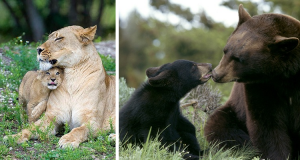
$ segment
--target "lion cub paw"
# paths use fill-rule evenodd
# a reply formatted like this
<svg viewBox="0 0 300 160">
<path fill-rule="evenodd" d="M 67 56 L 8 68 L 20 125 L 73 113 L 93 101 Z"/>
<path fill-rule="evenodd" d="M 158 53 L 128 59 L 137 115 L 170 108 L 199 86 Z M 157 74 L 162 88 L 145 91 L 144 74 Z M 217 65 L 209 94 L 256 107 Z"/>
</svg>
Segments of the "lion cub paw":
<svg viewBox="0 0 300 160">
<path fill-rule="evenodd" d="M 74 137 L 70 135 L 66 134 L 67 135 L 62 136 L 60 139 L 58 143 L 59 145 L 59 147 L 64 148 L 70 147 L 73 148 L 77 148 L 79 146 L 80 142 Z"/>
<path fill-rule="evenodd" d="M 111 140 L 116 141 L 116 134 L 115 133 L 111 133 L 108 138 Z"/>
<path fill-rule="evenodd" d="M 15 135 L 8 135 L 3 137 L 3 141 L 6 142 L 10 140 L 8 139 L 15 139 L 18 144 L 23 143 L 29 140 L 28 139 L 27 137 L 22 137 L 22 136 L 18 134 L 13 134 Z"/>
</svg>

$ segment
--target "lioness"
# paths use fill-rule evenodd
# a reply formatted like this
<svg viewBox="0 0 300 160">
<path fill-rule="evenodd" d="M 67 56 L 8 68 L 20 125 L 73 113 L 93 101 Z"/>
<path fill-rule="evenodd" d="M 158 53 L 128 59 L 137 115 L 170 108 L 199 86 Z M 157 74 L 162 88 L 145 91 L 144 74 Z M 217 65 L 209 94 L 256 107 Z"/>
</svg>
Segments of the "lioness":
<svg viewBox="0 0 300 160">
<path fill-rule="evenodd" d="M 49 36 L 47 41 L 37 48 L 38 53 L 37 57 L 40 62 L 40 69 L 44 70 L 48 70 L 50 67 L 57 66 L 65 68 L 64 71 L 64 80 L 60 87 L 50 93 L 44 118 L 34 123 L 35 126 L 40 125 L 42 130 L 49 126 L 51 122 L 56 126 L 52 129 L 51 134 L 56 134 L 59 126 L 67 122 L 69 124 L 71 131 L 67 134 L 61 137 L 59 141 L 59 146 L 63 148 L 69 146 L 74 147 L 78 147 L 80 143 L 87 140 L 89 134 L 94 135 L 101 129 L 106 129 L 110 128 L 110 118 L 113 124 L 115 124 L 115 80 L 114 76 L 108 76 L 104 68 L 100 57 L 96 50 L 93 41 L 97 26 L 95 26 L 85 29 L 79 26 L 69 26 L 53 32 Z M 35 137 L 31 131 L 35 129 L 33 127 L 30 129 L 23 129 L 21 133 L 17 134 L 19 136 L 18 141 L 19 143 Z"/>
<path fill-rule="evenodd" d="M 28 116 L 28 119 L 30 123 L 36 121 L 46 109 L 47 102 L 49 95 L 50 91 L 55 89 L 62 83 L 63 77 L 63 69 L 56 67 L 54 67 L 47 71 L 28 71 L 23 78 L 19 88 L 19 102 L 27 112 Z"/>
</svg>

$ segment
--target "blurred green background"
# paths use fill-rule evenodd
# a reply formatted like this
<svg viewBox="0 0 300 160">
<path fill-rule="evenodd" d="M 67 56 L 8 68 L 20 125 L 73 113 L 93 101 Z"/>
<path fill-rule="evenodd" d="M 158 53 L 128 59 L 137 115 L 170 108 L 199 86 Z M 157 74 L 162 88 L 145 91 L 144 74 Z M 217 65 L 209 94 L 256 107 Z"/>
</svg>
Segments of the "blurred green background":
<svg viewBox="0 0 300 160">
<path fill-rule="evenodd" d="M 1 12 L 0 17 L 0 43 L 10 40 L 25 33 L 24 40 L 30 41 L 38 41 L 43 39 L 43 36 L 63 27 L 71 25 L 79 25 L 83 27 L 87 27 L 97 25 L 98 27 L 96 35 L 102 37 L 99 39 L 115 39 L 115 15 L 116 11 L 115 6 L 115 0 L 0 0 L 0 8 Z"/>
<path fill-rule="evenodd" d="M 159 66 L 165 63 L 173 62 L 178 59 L 186 59 L 198 62 L 212 63 L 213 67 L 217 66 L 223 54 L 222 50 L 225 45 L 228 38 L 236 26 L 227 26 L 219 22 L 215 22 L 204 10 L 194 14 L 189 8 L 183 7 L 176 3 L 169 0 L 150 0 L 145 2 L 155 10 L 163 15 L 174 14 L 179 17 L 182 23 L 174 24 L 164 21 L 158 19 L 154 16 L 144 17 L 136 10 L 132 10 L 127 19 L 120 19 L 119 36 L 119 62 L 120 76 L 126 79 L 128 86 L 136 88 L 145 80 L 145 70 L 150 67 Z M 236 17 L 232 17 L 238 21 L 238 5 L 243 4 L 244 8 L 249 12 L 251 16 L 268 12 L 276 12 L 290 15 L 298 19 L 300 18 L 300 0 L 253 0 L 249 1 L 241 0 L 223 0 L 220 5 L 224 6 L 236 11 Z M 224 96 L 223 102 L 228 98 L 233 83 L 219 84 L 209 81 L 213 86 L 219 88 Z M 180 24 L 185 24 L 189 23 L 191 27 L 187 29 Z M 200 24 L 196 26 L 192 25 L 196 20 Z"/>
</svg>

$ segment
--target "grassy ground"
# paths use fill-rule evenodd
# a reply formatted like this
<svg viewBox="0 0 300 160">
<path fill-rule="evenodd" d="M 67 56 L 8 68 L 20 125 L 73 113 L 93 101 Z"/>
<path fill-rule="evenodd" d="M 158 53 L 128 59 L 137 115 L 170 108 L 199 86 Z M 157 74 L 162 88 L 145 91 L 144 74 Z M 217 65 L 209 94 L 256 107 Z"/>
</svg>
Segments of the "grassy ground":
<svg viewBox="0 0 300 160">
<path fill-rule="evenodd" d="M 181 109 L 183 114 L 193 123 L 196 128 L 196 135 L 201 148 L 201 150 L 205 150 L 204 156 L 200 159 L 209 160 L 244 160 L 246 159 L 259 160 L 259 155 L 254 148 L 248 146 L 238 150 L 234 148 L 226 150 L 219 148 L 217 144 L 210 144 L 205 140 L 204 133 L 204 125 L 208 117 L 213 111 L 215 109 L 221 105 L 223 100 L 223 97 L 219 90 L 211 86 L 208 82 L 206 84 L 199 86 L 190 92 L 181 102 Z M 160 143 L 156 138 L 149 141 L 141 147 L 136 146 L 132 145 L 128 145 L 124 146 L 120 143 L 120 160 L 158 159 L 169 160 L 173 160 L 182 159 L 183 152 L 170 153 L 164 148 L 160 147 Z M 128 88 L 126 84 L 126 80 L 124 78 L 120 78 L 119 87 L 119 97 L 120 107 L 122 107 L 129 98 L 135 89 L 133 88 Z M 183 105 L 191 102 L 197 102 L 192 105 Z"/>
<path fill-rule="evenodd" d="M 15 143 L 14 140 L 9 140 L 4 143 L 3 139 L 4 135 L 10 135 L 19 132 L 29 124 L 26 121 L 26 116 L 17 101 L 18 93 L 18 88 L 22 78 L 28 70 L 38 69 L 38 64 L 36 61 L 36 47 L 40 44 L 36 43 L 30 43 L 22 41 L 20 36 L 5 44 L 0 44 L 0 60 L 0 159 L 115 159 L 115 142 L 107 136 L 115 131 L 111 130 L 103 131 L 98 133 L 97 138 L 92 138 L 90 137 L 88 141 L 83 143 L 76 149 L 60 149 L 57 145 L 60 137 L 69 131 L 67 124 L 59 135 L 49 137 L 47 133 L 39 132 L 41 138 L 37 140 L 31 140 L 27 142 L 20 144 Z M 107 71 L 115 71 L 115 60 L 107 56 L 101 56 L 104 66 Z"/>
</svg>

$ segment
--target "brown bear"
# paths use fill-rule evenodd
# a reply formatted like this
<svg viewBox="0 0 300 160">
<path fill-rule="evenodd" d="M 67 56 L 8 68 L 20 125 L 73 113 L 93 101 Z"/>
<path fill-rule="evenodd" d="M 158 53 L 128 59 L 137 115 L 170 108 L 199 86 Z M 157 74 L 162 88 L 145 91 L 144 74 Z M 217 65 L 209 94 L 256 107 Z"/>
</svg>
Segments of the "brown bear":
<svg viewBox="0 0 300 160">
<path fill-rule="evenodd" d="M 272 160 L 283 160 L 288 158 L 292 159 L 299 158 L 300 150 L 300 49 L 299 45 L 300 31 L 300 22 L 294 18 L 286 15 L 278 14 L 265 14 L 251 17 L 240 4 L 239 9 L 239 21 L 236 28 L 229 38 L 224 49 L 224 54 L 219 64 L 213 71 L 213 80 L 218 83 L 235 82 L 229 100 L 222 106 L 215 111 L 209 118 L 205 126 L 205 136 L 209 142 L 220 142 L 222 146 L 229 148 L 235 145 L 241 146 L 249 142 L 253 144 L 260 152 L 263 158 L 268 158 Z"/>
</svg>

